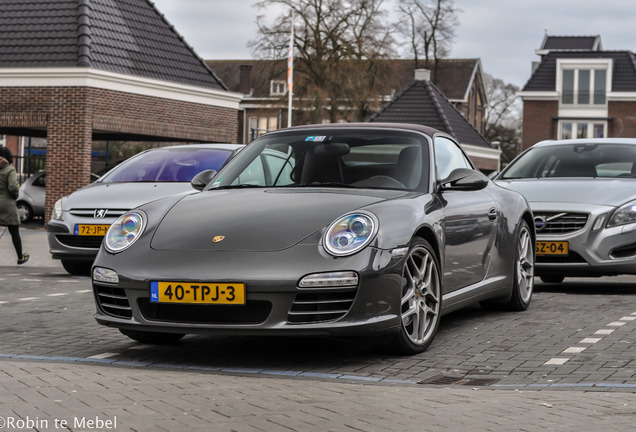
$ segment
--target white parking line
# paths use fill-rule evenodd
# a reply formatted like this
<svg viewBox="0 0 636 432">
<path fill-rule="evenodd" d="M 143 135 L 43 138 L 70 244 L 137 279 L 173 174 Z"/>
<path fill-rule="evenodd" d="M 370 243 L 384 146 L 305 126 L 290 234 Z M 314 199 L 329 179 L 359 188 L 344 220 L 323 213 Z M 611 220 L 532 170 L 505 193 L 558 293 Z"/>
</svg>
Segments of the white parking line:
<svg viewBox="0 0 636 432">
<path fill-rule="evenodd" d="M 87 358 L 100 359 L 104 359 L 112 357 L 118 355 L 118 353 L 110 353 L 106 352 L 106 353 L 97 354 L 89 357 Z"/>
<path fill-rule="evenodd" d="M 576 354 L 580 353 L 586 349 L 586 347 L 570 347 L 563 351 L 563 353 L 568 354 Z"/>
<path fill-rule="evenodd" d="M 626 322 L 625 322 L 618 321 L 614 322 L 607 324 L 607 326 L 614 327 L 620 327 L 626 324 Z"/>
<path fill-rule="evenodd" d="M 543 364 L 548 365 L 562 365 L 566 363 L 571 358 L 553 358 Z"/>
<path fill-rule="evenodd" d="M 621 327 L 630 322 L 636 321 L 636 312 L 632 312 L 630 316 L 626 316 L 621 318 L 617 321 L 612 322 L 606 325 L 606 327 Z M 567 358 L 559 357 L 557 358 L 553 358 L 544 363 L 544 365 L 563 365 L 572 358 Z M 561 354 L 579 354 L 588 348 L 586 347 L 578 347 L 570 347 L 564 350 Z M 605 329 L 600 329 L 593 333 L 596 335 L 610 335 L 617 329 L 613 328 L 603 328 Z M 602 340 L 602 338 L 585 338 L 579 342 L 582 344 L 595 344 Z"/>
<path fill-rule="evenodd" d="M 68 295 L 68 293 L 53 293 L 52 294 L 48 294 L 46 295 L 50 297 L 63 296 Z"/>
<path fill-rule="evenodd" d="M 19 301 L 27 301 L 36 300 L 39 298 L 37 297 L 25 297 L 27 298 L 22 298 L 16 299 Z"/>
</svg>

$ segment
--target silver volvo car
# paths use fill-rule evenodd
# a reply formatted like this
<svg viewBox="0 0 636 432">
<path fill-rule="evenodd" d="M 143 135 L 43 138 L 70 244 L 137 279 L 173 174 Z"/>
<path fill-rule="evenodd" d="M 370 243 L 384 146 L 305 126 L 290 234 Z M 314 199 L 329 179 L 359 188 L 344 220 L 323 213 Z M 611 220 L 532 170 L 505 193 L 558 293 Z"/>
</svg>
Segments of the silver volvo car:
<svg viewBox="0 0 636 432">
<path fill-rule="evenodd" d="M 559 283 L 566 277 L 599 276 L 626 274 L 636 274 L 636 139 L 616 138 L 600 138 L 553 141 L 542 141 L 521 154 L 506 167 L 495 179 L 499 185 L 522 193 L 529 202 L 533 212 L 537 237 L 536 264 L 535 272 L 544 282 Z"/>
<path fill-rule="evenodd" d="M 56 202 L 47 226 L 48 243 L 53 259 L 60 259 L 65 270 L 71 274 L 88 275 L 106 232 L 113 221 L 126 212 L 142 204 L 158 199 L 179 194 L 187 194 L 195 192 L 190 183 L 193 177 L 201 171 L 212 169 L 217 171 L 237 152 L 245 146 L 234 144 L 192 144 L 156 148 L 144 151 L 121 163 L 95 182 L 76 191 Z"/>
</svg>

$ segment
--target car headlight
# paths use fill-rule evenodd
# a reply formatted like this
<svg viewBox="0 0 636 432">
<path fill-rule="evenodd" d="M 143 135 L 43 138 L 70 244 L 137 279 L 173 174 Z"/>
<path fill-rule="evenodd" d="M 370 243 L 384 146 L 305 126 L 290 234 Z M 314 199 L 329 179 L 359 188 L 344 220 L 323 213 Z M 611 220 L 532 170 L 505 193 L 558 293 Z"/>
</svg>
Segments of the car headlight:
<svg viewBox="0 0 636 432">
<path fill-rule="evenodd" d="M 131 246 L 141 235 L 145 227 L 144 218 L 141 212 L 137 211 L 133 211 L 120 216 L 110 227 L 107 232 L 104 241 L 104 245 L 107 251 L 114 253 L 120 252 Z"/>
<path fill-rule="evenodd" d="M 632 201 L 622 206 L 615 211 L 608 222 L 608 227 L 615 226 L 623 225 L 636 222 L 636 201 Z"/>
<path fill-rule="evenodd" d="M 63 214 L 62 199 L 60 199 L 55 202 L 52 212 L 51 217 L 53 220 L 64 221 Z"/>
<path fill-rule="evenodd" d="M 345 256 L 355 254 L 371 242 L 378 230 L 378 222 L 376 218 L 373 214 L 366 212 L 355 212 L 342 216 L 330 225 L 325 233 L 323 244 L 328 253 L 335 256 Z"/>
</svg>

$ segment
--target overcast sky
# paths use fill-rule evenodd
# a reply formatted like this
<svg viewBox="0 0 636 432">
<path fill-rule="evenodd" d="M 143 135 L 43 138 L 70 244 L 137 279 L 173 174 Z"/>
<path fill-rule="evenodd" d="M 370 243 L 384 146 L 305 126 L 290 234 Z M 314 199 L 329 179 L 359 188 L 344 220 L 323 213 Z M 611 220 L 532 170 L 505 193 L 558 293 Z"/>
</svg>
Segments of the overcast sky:
<svg viewBox="0 0 636 432">
<path fill-rule="evenodd" d="M 604 50 L 627 50 L 636 51 L 636 32 L 634 28 L 634 14 L 636 7 L 634 0 L 609 0 L 594 2 L 583 2 L 576 0 L 455 0 L 454 5 L 462 10 L 459 15 L 460 22 L 450 58 L 481 58 L 483 71 L 522 88 L 529 78 L 531 65 L 538 57 L 534 51 L 541 45 L 546 28 L 549 35 L 600 35 Z M 252 7 L 256 0 L 152 0 L 158 9 L 203 59 L 245 59 L 253 57 L 247 43 L 256 36 L 256 15 L 266 13 Z M 399 0 L 385 0 L 385 4 L 390 8 Z"/>
</svg>

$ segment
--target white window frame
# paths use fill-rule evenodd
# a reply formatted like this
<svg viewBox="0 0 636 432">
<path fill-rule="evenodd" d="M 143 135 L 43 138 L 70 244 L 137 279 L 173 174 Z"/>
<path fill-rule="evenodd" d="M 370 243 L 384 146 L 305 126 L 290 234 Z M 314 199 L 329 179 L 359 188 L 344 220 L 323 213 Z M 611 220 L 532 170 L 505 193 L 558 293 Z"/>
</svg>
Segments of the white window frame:
<svg viewBox="0 0 636 432">
<path fill-rule="evenodd" d="M 283 80 L 271 80 L 270 83 L 270 96 L 282 96 L 287 94 L 287 82 Z"/>
<path fill-rule="evenodd" d="M 572 136 L 567 138 L 579 138 L 577 133 L 578 127 L 580 125 L 587 125 L 587 135 L 581 138 L 594 138 L 594 126 L 598 124 L 603 124 L 603 137 L 607 137 L 608 129 L 608 122 L 605 120 L 581 119 L 577 119 L 575 120 L 559 120 L 558 127 L 558 139 L 567 139 L 564 136 L 564 125 L 568 124 L 572 124 Z"/>
<path fill-rule="evenodd" d="M 611 88 L 613 65 L 612 59 L 557 59 L 557 72 L 556 87 L 559 97 L 559 117 L 570 117 L 576 115 L 567 115 L 573 112 L 590 111 L 590 116 L 603 117 L 607 115 L 608 98 Z M 590 98 L 588 103 L 582 104 L 578 104 L 579 70 L 590 70 Z M 574 70 L 574 101 L 570 104 L 563 104 L 563 72 L 566 70 Z M 604 70 L 606 74 L 605 81 L 605 102 L 602 104 L 594 104 L 595 78 L 595 74 L 597 70 Z"/>
</svg>

